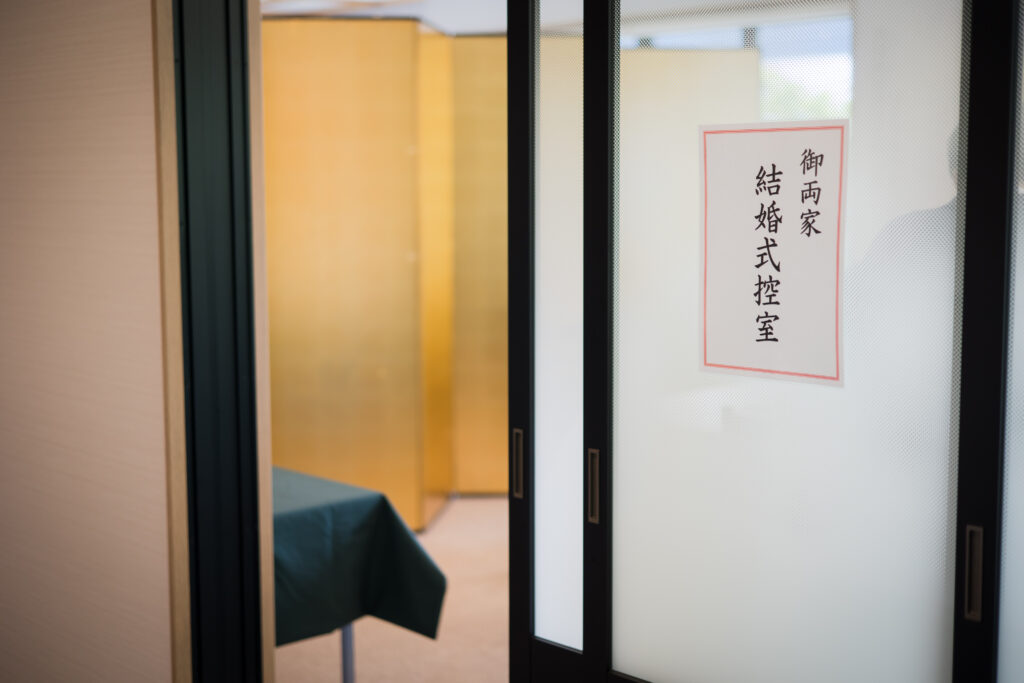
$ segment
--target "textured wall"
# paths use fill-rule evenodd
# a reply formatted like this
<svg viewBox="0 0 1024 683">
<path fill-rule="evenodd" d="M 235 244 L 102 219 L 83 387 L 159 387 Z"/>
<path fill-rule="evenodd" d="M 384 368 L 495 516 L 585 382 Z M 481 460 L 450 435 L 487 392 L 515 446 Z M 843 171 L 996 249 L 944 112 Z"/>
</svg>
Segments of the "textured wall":
<svg viewBox="0 0 1024 683">
<path fill-rule="evenodd" d="M 131 0 L 0 2 L 0 6 L 0 398 L 0 681 L 159 681 L 171 679 L 171 654 L 159 237 L 152 15 L 150 3 Z"/>
</svg>

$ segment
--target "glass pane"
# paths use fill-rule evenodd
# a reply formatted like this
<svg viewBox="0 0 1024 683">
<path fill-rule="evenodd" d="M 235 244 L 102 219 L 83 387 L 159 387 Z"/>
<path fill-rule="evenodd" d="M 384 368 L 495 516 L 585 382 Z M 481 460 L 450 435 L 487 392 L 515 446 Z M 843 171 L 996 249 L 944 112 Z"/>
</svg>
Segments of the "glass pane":
<svg viewBox="0 0 1024 683">
<path fill-rule="evenodd" d="M 934 683 L 951 677 L 952 620 L 959 366 L 961 229 L 956 184 L 959 142 L 962 5 L 948 0 L 805 2 L 758 10 L 729 8 L 695 10 L 687 1 L 651 14 L 642 0 L 623 0 L 620 43 L 619 214 L 615 251 L 613 554 L 613 667 L 651 681 L 863 682 Z M 843 267 L 843 384 L 829 386 L 774 377 L 715 373 L 699 369 L 701 313 L 699 125 L 850 118 Z"/>
<path fill-rule="evenodd" d="M 1011 266 L 1010 323 L 1006 417 L 1004 484 L 1004 527 L 1000 604 L 998 680 L 1003 681 L 1019 681 L 1024 680 L 1024 611 L 1024 307 L 1024 293 L 1020 289 L 1024 284 L 1024 247 L 1020 243 L 1024 235 L 1024 212 L 1018 199 L 1014 204 Z M 1021 135 L 1024 120 L 1019 109 L 1017 125 L 1016 160 L 1017 193 L 1024 191 L 1024 140 Z M 1020 72 L 1019 83 L 1024 79 L 1024 72 Z"/>
<path fill-rule="evenodd" d="M 583 538 L 582 522 L 583 336 L 582 282 L 583 60 L 581 0 L 574 4 L 541 2 L 541 28 L 536 129 L 535 364 L 535 636 L 582 650 Z"/>
</svg>

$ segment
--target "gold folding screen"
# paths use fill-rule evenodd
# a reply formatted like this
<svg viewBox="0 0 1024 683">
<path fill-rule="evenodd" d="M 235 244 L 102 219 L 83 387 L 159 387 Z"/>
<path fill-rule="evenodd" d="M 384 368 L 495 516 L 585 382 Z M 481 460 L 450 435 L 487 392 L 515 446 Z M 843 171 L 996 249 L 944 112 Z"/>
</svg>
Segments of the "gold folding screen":
<svg viewBox="0 0 1024 683">
<path fill-rule="evenodd" d="M 421 354 L 423 366 L 423 479 L 425 514 L 429 520 L 437 512 L 452 489 L 452 368 L 454 261 L 454 107 L 452 61 L 452 39 L 445 35 L 424 32 L 420 34 L 418 100 L 419 111 L 420 247 Z"/>
<path fill-rule="evenodd" d="M 454 376 L 455 486 L 460 492 L 497 493 L 507 490 L 507 228 L 506 40 L 502 37 L 464 37 L 455 39 L 454 54 L 456 136 L 455 141 L 455 372 Z"/>
<path fill-rule="evenodd" d="M 267 19 L 263 24 L 268 279 L 270 319 L 273 458 L 276 465 L 385 492 L 411 528 L 423 528 L 451 491 L 498 492 L 505 491 L 505 206 L 504 39 L 453 38 L 428 31 L 412 20 Z M 501 60 L 477 47 L 477 42 L 500 43 Z"/>
</svg>

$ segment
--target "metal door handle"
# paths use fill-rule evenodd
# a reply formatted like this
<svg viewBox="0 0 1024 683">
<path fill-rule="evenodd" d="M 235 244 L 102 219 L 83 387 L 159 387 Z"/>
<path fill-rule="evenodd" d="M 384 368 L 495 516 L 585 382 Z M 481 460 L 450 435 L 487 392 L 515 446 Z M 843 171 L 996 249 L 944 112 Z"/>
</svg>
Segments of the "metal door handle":
<svg viewBox="0 0 1024 683">
<path fill-rule="evenodd" d="M 983 574 L 983 527 L 975 525 L 966 525 L 964 543 L 964 618 L 969 621 L 980 622 L 982 618 Z"/>
<path fill-rule="evenodd" d="M 514 427 L 512 435 L 512 493 L 514 498 L 522 499 L 524 495 L 524 430 Z"/>
<path fill-rule="evenodd" d="M 587 449 L 587 521 L 596 524 L 600 524 L 600 454 L 598 449 Z"/>
</svg>

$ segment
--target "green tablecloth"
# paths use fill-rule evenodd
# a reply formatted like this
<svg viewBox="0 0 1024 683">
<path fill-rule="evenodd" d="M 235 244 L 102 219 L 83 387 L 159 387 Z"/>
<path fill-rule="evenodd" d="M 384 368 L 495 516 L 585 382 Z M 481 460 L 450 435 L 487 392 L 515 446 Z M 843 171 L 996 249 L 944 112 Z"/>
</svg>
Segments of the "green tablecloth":
<svg viewBox="0 0 1024 683">
<path fill-rule="evenodd" d="M 419 544 L 383 494 L 275 467 L 273 476 L 274 536 L 276 611 L 276 640 L 279 645 L 331 632 L 366 614 L 372 615 L 430 637 L 435 637 L 446 584 L 445 577 Z"/>
</svg>

